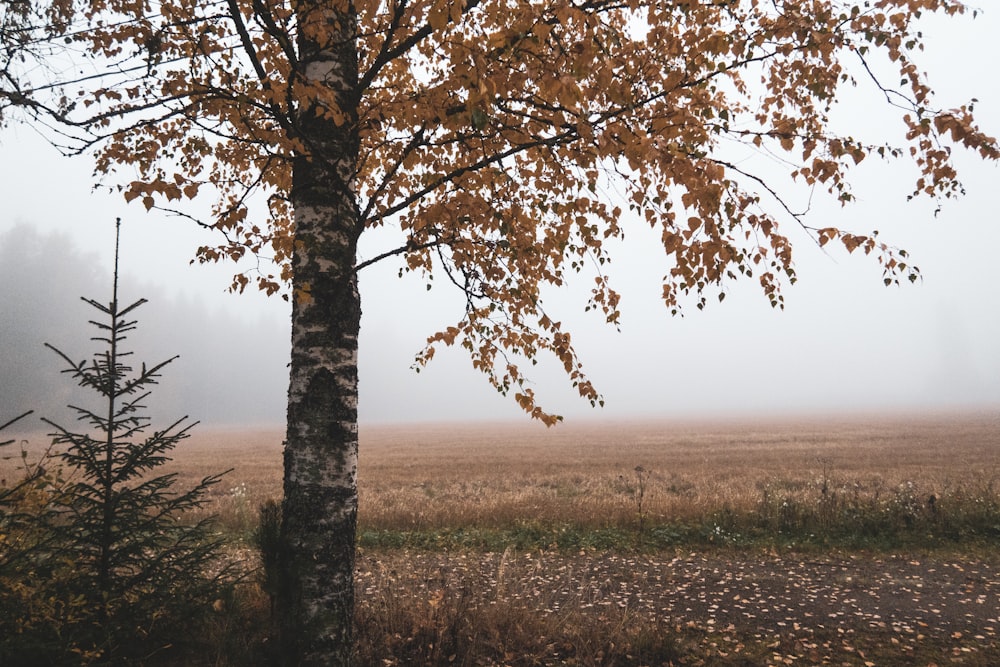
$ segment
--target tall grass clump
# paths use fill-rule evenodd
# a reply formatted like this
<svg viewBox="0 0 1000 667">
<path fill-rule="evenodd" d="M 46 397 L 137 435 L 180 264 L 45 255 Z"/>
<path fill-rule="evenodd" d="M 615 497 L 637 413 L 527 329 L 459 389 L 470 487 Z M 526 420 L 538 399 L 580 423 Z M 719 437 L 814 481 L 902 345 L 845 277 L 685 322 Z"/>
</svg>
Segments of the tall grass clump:
<svg viewBox="0 0 1000 667">
<path fill-rule="evenodd" d="M 14 499 L 30 538 L 15 544 L 4 538 L 0 561 L 5 563 L 3 596 L 6 607 L 13 599 L 21 608 L 8 610 L 0 622 L 0 665 L 156 664 L 188 641 L 226 595 L 231 573 L 222 556 L 222 543 L 212 534 L 210 518 L 190 522 L 185 516 L 204 505 L 208 491 L 221 477 L 211 474 L 188 489 L 177 489 L 175 474 L 156 474 L 171 452 L 195 424 L 182 417 L 161 429 L 152 430 L 143 406 L 164 367 L 174 359 L 136 369 L 127 363 L 131 353 L 122 349 L 127 335 L 137 324 L 128 317 L 145 302 L 144 298 L 124 307 L 118 300 L 117 246 L 112 297 L 108 304 L 84 298 L 99 314 L 91 323 L 99 331 L 93 339 L 101 348 L 91 359 L 77 362 L 58 348 L 48 345 L 66 364 L 65 372 L 93 395 L 89 404 L 73 405 L 79 431 L 43 419 L 55 430 L 53 441 L 60 472 L 28 475 L 21 495 Z"/>
<path fill-rule="evenodd" d="M 1000 541 L 1000 496 L 990 482 L 970 483 L 936 489 L 909 479 L 889 486 L 881 480 L 833 482 L 824 477 L 821 485 L 790 489 L 777 482 L 761 484 L 759 499 L 754 506 L 736 509 L 729 507 L 712 512 L 702 533 L 712 541 L 735 544 L 774 543 L 873 549 L 895 549 L 903 547 L 947 547 L 951 545 L 994 545 Z"/>
</svg>

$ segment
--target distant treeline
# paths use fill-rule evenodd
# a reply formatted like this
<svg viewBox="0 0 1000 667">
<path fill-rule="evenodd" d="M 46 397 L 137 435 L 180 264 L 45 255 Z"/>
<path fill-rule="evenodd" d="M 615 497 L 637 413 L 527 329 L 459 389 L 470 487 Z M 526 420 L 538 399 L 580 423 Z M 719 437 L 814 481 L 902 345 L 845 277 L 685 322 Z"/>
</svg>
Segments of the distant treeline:
<svg viewBox="0 0 1000 667">
<path fill-rule="evenodd" d="M 288 322 L 284 318 L 258 315 L 245 318 L 206 306 L 202 300 L 167 295 L 161 287 L 136 282 L 129 277 L 127 253 L 124 257 L 120 301 L 128 304 L 142 297 L 150 301 L 133 312 L 140 325 L 129 337 L 134 363 L 155 363 L 179 354 L 180 358 L 167 366 L 149 406 L 154 425 L 186 415 L 209 424 L 279 423 L 283 420 L 287 388 Z M 63 364 L 43 343 L 51 343 L 76 359 L 89 359 L 100 346 L 88 340 L 93 331 L 85 323 L 93 314 L 80 296 L 107 303 L 111 298 L 112 266 L 104 266 L 98 257 L 78 250 L 68 236 L 58 233 L 40 234 L 33 226 L 21 224 L 0 235 L 0 422 L 32 408 L 39 415 L 57 419 L 69 414 L 65 405 L 81 400 L 74 379 L 60 374 Z M 40 422 L 22 426 L 42 428 Z"/>
</svg>

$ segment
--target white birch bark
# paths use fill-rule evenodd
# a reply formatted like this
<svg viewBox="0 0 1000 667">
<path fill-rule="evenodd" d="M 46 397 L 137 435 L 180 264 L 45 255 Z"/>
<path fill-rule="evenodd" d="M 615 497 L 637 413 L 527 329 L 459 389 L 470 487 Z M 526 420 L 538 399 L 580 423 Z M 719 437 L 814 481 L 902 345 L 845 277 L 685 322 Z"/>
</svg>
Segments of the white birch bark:
<svg viewBox="0 0 1000 667">
<path fill-rule="evenodd" d="M 291 195 L 295 219 L 291 364 L 285 449 L 281 576 L 278 609 L 283 657 L 287 664 L 332 666 L 350 664 L 354 602 L 353 579 L 357 506 L 357 351 L 361 308 L 354 271 L 359 223 L 353 187 L 358 153 L 355 92 L 357 77 L 354 8 L 315 1 L 298 4 L 300 75 L 328 86 L 347 121 L 338 123 L 302 108 L 296 125 L 309 154 L 295 157 Z M 312 21 L 321 21 L 322 30 L 309 30 Z"/>
</svg>

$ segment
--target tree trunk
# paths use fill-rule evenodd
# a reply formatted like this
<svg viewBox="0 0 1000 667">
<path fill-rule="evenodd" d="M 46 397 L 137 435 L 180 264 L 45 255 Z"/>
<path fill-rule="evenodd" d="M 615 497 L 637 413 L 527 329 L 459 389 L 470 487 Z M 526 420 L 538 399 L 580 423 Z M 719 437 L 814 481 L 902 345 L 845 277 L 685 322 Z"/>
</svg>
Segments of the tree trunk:
<svg viewBox="0 0 1000 667">
<path fill-rule="evenodd" d="M 356 19 L 352 5 L 316 1 L 299 3 L 299 76 L 310 82 L 322 82 L 340 113 L 326 113 L 333 105 L 320 99 L 301 111 L 296 123 L 304 154 L 295 157 L 291 196 L 295 220 L 291 363 L 284 464 L 281 583 L 277 608 L 284 662 L 294 665 L 348 665 L 351 651 L 354 602 L 353 579 L 357 506 L 357 352 L 361 309 L 354 268 L 360 230 L 354 183 L 359 146 L 356 119 L 357 57 L 355 39 Z"/>
</svg>

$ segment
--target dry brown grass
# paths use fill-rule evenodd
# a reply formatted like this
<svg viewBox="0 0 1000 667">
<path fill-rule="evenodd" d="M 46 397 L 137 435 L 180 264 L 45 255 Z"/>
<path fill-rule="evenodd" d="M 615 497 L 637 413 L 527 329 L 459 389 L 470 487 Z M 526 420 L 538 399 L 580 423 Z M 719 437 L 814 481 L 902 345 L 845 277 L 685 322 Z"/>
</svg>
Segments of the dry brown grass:
<svg viewBox="0 0 1000 667">
<path fill-rule="evenodd" d="M 818 496 L 823 487 L 890 488 L 909 482 L 937 495 L 956 485 L 990 484 L 1000 475 L 1000 419 L 985 417 L 892 420 L 858 419 L 714 424 L 653 422 L 568 424 L 547 431 L 531 424 L 510 424 L 373 428 L 362 433 L 361 512 L 363 525 L 376 529 L 418 529 L 465 525 L 500 526 L 527 519 L 592 525 L 616 525 L 636 519 L 639 465 L 649 472 L 642 508 L 650 519 L 695 517 L 717 508 L 747 509 L 760 501 L 764 488 L 777 487 L 784 492 Z"/>
<path fill-rule="evenodd" d="M 360 521 L 365 530 L 422 530 L 472 526 L 480 528 L 503 527 L 526 521 L 572 524 L 589 527 L 632 525 L 638 519 L 639 465 L 647 471 L 641 512 L 650 522 L 686 520 L 726 507 L 738 513 L 756 508 L 767 494 L 814 503 L 824 492 L 848 495 L 888 493 L 907 484 L 918 494 L 941 496 L 955 489 L 1000 489 L 1000 416 L 993 414 L 927 417 L 804 419 L 794 421 L 644 422 L 610 423 L 579 421 L 548 429 L 532 423 L 450 424 L 363 427 L 361 432 Z M 181 488 L 208 473 L 233 468 L 213 490 L 206 512 L 220 515 L 223 524 L 239 532 L 253 528 L 260 503 L 281 496 L 281 430 L 199 429 L 177 449 L 169 469 L 179 472 Z M 16 475 L 12 461 L 5 461 L 0 476 Z M 37 449 L 45 440 L 34 435 L 29 441 Z"/>
</svg>

